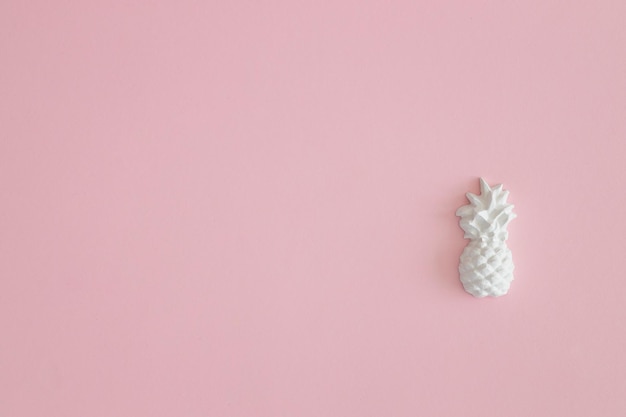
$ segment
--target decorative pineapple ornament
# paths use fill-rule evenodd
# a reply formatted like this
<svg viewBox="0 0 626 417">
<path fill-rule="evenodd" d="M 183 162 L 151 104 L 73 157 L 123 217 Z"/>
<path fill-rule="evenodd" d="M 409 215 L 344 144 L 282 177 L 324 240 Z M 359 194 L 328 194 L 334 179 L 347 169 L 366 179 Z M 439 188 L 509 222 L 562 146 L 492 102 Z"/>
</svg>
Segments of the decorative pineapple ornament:
<svg viewBox="0 0 626 417">
<path fill-rule="evenodd" d="M 509 192 L 503 189 L 501 184 L 491 188 L 484 179 L 480 178 L 480 197 L 469 192 L 466 195 L 471 204 L 460 207 L 455 214 L 461 218 L 460 225 L 465 232 L 464 237 L 470 239 L 460 258 L 459 272 L 461 281 L 466 291 L 476 297 L 492 296 L 497 297 L 507 293 L 513 278 L 514 267 L 511 252 L 505 242 L 508 237 L 507 224 L 517 216 L 513 211 L 514 206 L 506 202 Z"/>
</svg>

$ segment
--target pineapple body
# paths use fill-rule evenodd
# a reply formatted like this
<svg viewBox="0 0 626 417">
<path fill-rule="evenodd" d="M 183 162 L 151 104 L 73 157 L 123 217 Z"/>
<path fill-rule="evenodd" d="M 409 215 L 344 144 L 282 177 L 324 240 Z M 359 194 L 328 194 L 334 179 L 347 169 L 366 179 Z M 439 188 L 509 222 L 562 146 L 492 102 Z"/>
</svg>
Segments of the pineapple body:
<svg viewBox="0 0 626 417">
<path fill-rule="evenodd" d="M 505 242 L 496 240 L 486 240 L 479 239 L 471 241 L 465 248 L 461 256 L 459 265 L 460 279 L 465 290 L 476 297 L 483 297 L 488 296 L 497 297 L 507 293 L 513 279 L 513 272 L 514 268 L 511 252 Z"/>
<path fill-rule="evenodd" d="M 465 290 L 476 297 L 492 296 L 497 297 L 507 293 L 513 279 L 513 272 L 514 268 L 511 252 L 505 242 L 508 237 L 507 224 L 516 217 L 512 204 L 507 203 L 508 191 L 503 190 L 502 185 L 490 187 L 481 177 L 480 181 L 481 195 L 475 195 L 471 193 L 466 194 L 470 204 L 461 207 L 456 211 L 457 216 L 461 217 L 460 224 L 465 233 L 465 238 L 471 239 L 461 255 L 459 269 L 461 281 Z"/>
</svg>

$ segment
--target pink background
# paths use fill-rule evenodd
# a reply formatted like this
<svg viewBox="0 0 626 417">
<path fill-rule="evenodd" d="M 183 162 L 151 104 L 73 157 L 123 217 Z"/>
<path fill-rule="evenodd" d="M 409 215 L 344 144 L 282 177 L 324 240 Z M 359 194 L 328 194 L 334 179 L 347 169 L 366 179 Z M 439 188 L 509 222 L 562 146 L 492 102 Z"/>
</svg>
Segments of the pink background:
<svg viewBox="0 0 626 417">
<path fill-rule="evenodd" d="M 626 217 L 626 3 L 622 1 L 319 1 L 303 2 L 271 1 L 2 1 L 0 7 L 0 417 L 267 416 L 626 416 Z M 476 300 L 464 292 L 458 280 L 458 258 L 466 243 L 454 213 L 468 191 L 478 192 L 478 176 L 506 184 L 519 217 L 511 225 L 509 243 L 518 269 L 510 294 L 503 298 Z"/>
</svg>

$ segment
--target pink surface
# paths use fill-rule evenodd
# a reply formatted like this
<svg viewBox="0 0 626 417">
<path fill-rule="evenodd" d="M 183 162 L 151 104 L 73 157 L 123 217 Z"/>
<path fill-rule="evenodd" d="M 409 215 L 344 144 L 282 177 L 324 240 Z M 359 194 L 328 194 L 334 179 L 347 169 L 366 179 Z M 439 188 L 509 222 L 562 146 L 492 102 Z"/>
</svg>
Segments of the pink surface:
<svg viewBox="0 0 626 417">
<path fill-rule="evenodd" d="M 626 216 L 626 1 L 435 2 L 385 1 L 31 2 L 4 0 L 0 8 L 0 417 L 210 416 L 626 416 Z M 519 217 L 511 225 L 509 243 L 518 269 L 510 294 L 503 298 L 476 300 L 464 292 L 458 279 L 458 258 L 466 243 L 454 213 L 468 191 L 478 192 L 478 176 L 506 184 Z"/>
</svg>

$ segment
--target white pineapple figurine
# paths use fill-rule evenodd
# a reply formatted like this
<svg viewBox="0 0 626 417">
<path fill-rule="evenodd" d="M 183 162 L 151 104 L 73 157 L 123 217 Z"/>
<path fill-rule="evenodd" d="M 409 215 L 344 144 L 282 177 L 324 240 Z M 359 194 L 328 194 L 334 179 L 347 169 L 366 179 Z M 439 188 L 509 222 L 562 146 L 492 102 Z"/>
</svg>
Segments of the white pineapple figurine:
<svg viewBox="0 0 626 417">
<path fill-rule="evenodd" d="M 513 278 L 514 266 L 511 253 L 505 242 L 508 237 L 507 224 L 517 216 L 512 211 L 514 206 L 506 202 L 509 192 L 503 189 L 501 184 L 492 188 L 481 177 L 480 182 L 481 196 L 470 193 L 466 194 L 470 204 L 460 207 L 455 214 L 461 218 L 460 225 L 465 233 L 464 237 L 470 239 L 460 258 L 459 272 L 461 281 L 466 291 L 476 297 L 492 296 L 497 297 L 507 293 Z"/>
</svg>

